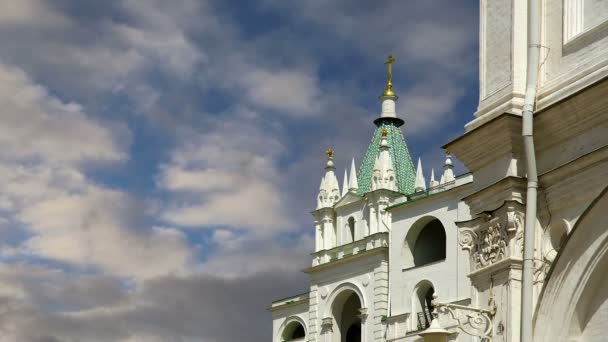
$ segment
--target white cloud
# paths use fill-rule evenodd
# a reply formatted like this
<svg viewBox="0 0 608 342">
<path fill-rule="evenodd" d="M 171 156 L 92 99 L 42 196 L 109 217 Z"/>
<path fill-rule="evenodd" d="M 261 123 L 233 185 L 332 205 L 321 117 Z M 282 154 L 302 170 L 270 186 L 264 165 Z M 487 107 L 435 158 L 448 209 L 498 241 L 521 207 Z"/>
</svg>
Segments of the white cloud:
<svg viewBox="0 0 608 342">
<path fill-rule="evenodd" d="M 5 24 L 30 24 L 35 19 L 37 25 L 46 26 L 54 26 L 61 25 L 66 23 L 66 18 L 60 14 L 48 8 L 43 0 L 21 0 L 17 1 L 4 1 L 0 2 L 0 25 Z"/>
<path fill-rule="evenodd" d="M 290 70 L 278 70 L 274 71 L 266 70 L 254 70 L 244 74 L 243 80 L 248 98 L 255 104 L 278 112 L 281 114 L 289 116 L 307 116 L 319 114 L 320 104 L 320 86 L 317 78 L 314 73 L 307 73 L 302 71 Z"/>
<path fill-rule="evenodd" d="M 230 279 L 240 279 L 267 272 L 282 272 L 287 274 L 292 272 L 301 270 L 310 265 L 310 252 L 314 245 L 311 235 L 302 235 L 293 239 L 287 245 L 281 245 L 271 239 L 257 237 L 251 234 L 242 234 L 223 229 L 215 230 L 211 240 L 218 250 L 201 267 L 200 271 L 204 274 Z"/>
<path fill-rule="evenodd" d="M 0 65 L 0 100 L 2 124 L 0 128 L 0 143 L 3 147 L 0 153 L 0 200 L 2 204 L 4 225 L 10 224 L 26 230 L 30 236 L 13 252 L 55 260 L 81 267 L 92 267 L 109 273 L 130 277 L 149 277 L 175 272 L 184 272 L 192 256 L 184 234 L 174 229 L 164 228 L 138 229 L 137 211 L 144 211 L 128 194 L 96 185 L 81 170 L 81 163 L 116 162 L 127 158 L 128 130 L 120 125 L 110 125 L 91 119 L 78 104 L 64 102 L 50 95 L 46 89 L 34 83 L 20 70 Z"/>
<path fill-rule="evenodd" d="M 0 126 L 0 158 L 7 159 L 21 159 L 25 158 L 44 159 L 48 162 L 62 162 L 71 163 L 85 161 L 114 161 L 126 158 L 126 154 L 120 145 L 128 142 L 128 135 L 126 129 L 117 125 L 110 127 L 104 126 L 84 114 L 81 106 L 74 103 L 65 103 L 49 95 L 46 89 L 33 83 L 23 71 L 0 64 L 0 118 L 2 122 Z"/>
<path fill-rule="evenodd" d="M 442 127 L 442 120 L 446 121 L 461 113 L 452 111 L 465 94 L 465 89 L 453 80 L 443 79 L 439 76 L 435 78 L 431 77 L 412 87 L 403 94 L 400 103 L 400 111 L 404 114 L 404 118 L 406 122 L 406 128 L 410 135 L 423 135 Z M 437 145 L 442 143 L 438 140 Z"/>
<path fill-rule="evenodd" d="M 247 229 L 263 234 L 291 228 L 286 216 L 284 201 L 284 193 L 285 180 L 278 168 L 278 159 L 285 149 L 271 131 L 264 132 L 262 127 L 245 120 L 237 121 L 223 120 L 212 125 L 217 128 L 207 133 L 183 136 L 184 143 L 173 150 L 170 160 L 161 170 L 158 180 L 158 186 L 172 194 L 172 199 L 164 209 L 162 215 L 169 223 L 184 226 L 210 228 L 225 226 Z"/>
<path fill-rule="evenodd" d="M 4 49 L 0 54 L 3 61 L 20 67 L 30 74 L 43 78 L 72 97 L 85 97 L 94 92 L 115 90 L 120 87 L 128 96 L 130 89 L 138 86 L 148 70 L 161 70 L 172 77 L 184 80 L 192 76 L 197 65 L 205 61 L 205 54 L 187 35 L 184 28 L 184 15 L 204 19 L 203 6 L 188 0 L 173 3 L 125 0 L 108 3 L 107 7 L 121 13 L 121 19 L 105 17 L 108 13 L 102 12 L 91 21 L 92 17 L 81 18 L 73 13 L 92 11 L 85 4 L 69 3 L 57 4 L 35 0 L 6 1 L 0 4 L 0 41 L 11 45 L 11 49 Z M 105 7 L 101 4 L 94 6 L 92 10 Z M 73 12 L 62 12 L 66 8 L 71 8 Z"/>
</svg>

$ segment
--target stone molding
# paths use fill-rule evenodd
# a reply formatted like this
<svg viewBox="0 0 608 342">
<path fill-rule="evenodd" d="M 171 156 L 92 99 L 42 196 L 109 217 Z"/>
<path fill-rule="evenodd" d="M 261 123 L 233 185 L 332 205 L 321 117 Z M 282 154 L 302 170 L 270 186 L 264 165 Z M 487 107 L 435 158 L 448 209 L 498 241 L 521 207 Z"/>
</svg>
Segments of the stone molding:
<svg viewBox="0 0 608 342">
<path fill-rule="evenodd" d="M 323 333 L 324 332 L 329 332 L 333 331 L 333 319 L 330 317 L 326 317 L 321 320 L 321 325 Z"/>
</svg>

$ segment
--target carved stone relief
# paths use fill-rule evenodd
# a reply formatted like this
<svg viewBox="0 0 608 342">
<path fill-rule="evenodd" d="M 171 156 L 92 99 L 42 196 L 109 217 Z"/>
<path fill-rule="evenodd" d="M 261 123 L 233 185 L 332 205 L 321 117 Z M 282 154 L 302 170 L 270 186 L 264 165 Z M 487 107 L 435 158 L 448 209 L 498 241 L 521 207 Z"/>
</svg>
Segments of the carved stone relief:
<svg viewBox="0 0 608 342">
<path fill-rule="evenodd" d="M 469 251 L 473 269 L 479 269 L 497 262 L 508 257 L 521 257 L 523 254 L 523 222 L 521 214 L 515 211 L 515 207 L 509 206 L 505 209 L 502 208 L 491 214 L 485 213 L 478 219 L 471 222 L 473 224 L 469 227 L 464 227 L 460 228 L 459 242 L 463 249 Z"/>
</svg>

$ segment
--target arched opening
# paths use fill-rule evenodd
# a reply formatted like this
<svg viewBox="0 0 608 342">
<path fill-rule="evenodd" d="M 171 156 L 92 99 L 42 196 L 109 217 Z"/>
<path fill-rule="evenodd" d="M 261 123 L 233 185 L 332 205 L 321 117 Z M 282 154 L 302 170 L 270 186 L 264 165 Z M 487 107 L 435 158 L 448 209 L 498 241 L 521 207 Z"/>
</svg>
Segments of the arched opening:
<svg viewBox="0 0 608 342">
<path fill-rule="evenodd" d="M 300 322 L 296 321 L 291 321 L 293 322 L 288 323 L 283 332 L 281 337 L 281 341 L 285 342 L 294 341 L 304 341 L 306 335 L 304 327 Z"/>
<path fill-rule="evenodd" d="M 349 234 L 350 242 L 354 242 L 355 240 L 355 221 L 353 217 L 350 217 L 348 220 L 348 232 Z"/>
<path fill-rule="evenodd" d="M 345 290 L 336 297 L 332 306 L 332 313 L 337 327 L 334 331 L 332 342 L 361 342 L 361 320 L 360 316 L 361 302 L 358 295 L 353 291 L 349 290 Z"/>
<path fill-rule="evenodd" d="M 427 216 L 420 219 L 415 223 L 411 227 L 407 234 L 403 252 L 403 259 L 405 268 L 417 267 L 446 259 L 446 236 L 445 229 L 441 221 L 431 216 Z"/>
<path fill-rule="evenodd" d="M 423 330 L 429 327 L 433 317 L 432 312 L 433 314 L 434 309 L 432 305 L 433 296 L 435 292 L 433 285 L 427 281 L 422 281 L 416 288 L 412 298 L 413 302 L 412 305 L 413 311 L 412 316 L 414 325 L 412 330 Z"/>
<path fill-rule="evenodd" d="M 414 256 L 414 266 L 420 266 L 445 259 L 446 253 L 446 237 L 444 228 L 440 221 L 436 219 L 434 219 L 423 227 L 415 242 L 413 254 Z"/>
</svg>

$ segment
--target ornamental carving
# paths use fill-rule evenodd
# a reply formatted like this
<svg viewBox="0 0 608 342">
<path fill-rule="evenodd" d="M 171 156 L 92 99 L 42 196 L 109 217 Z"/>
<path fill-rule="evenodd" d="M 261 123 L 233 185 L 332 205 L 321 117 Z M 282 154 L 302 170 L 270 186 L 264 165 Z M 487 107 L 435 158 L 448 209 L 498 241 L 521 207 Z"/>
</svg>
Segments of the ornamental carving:
<svg viewBox="0 0 608 342">
<path fill-rule="evenodd" d="M 493 300 L 490 300 L 489 308 L 485 309 L 466 306 L 448 303 L 442 303 L 437 301 L 437 296 L 436 293 L 433 297 L 432 305 L 436 309 L 435 316 L 437 312 L 450 314 L 451 318 L 458 322 L 457 326 L 460 330 L 469 335 L 479 337 L 483 342 L 487 342 L 491 341 L 494 334 L 493 328 L 494 322 L 494 318 L 497 312 L 497 308 Z"/>
<path fill-rule="evenodd" d="M 471 258 L 472 266 L 477 269 L 493 264 L 508 257 L 521 257 L 523 254 L 523 227 L 521 215 L 516 212 L 514 207 L 506 207 L 506 212 L 502 210 L 502 215 L 497 211 L 495 216 L 489 213 L 483 213 L 480 218 L 474 221 L 477 225 L 470 227 L 460 229 L 459 242 L 463 249 L 469 251 Z"/>
<path fill-rule="evenodd" d="M 503 259 L 506 253 L 507 243 L 507 239 L 508 239 L 506 231 L 500 223 L 495 224 L 490 226 L 482 232 L 478 242 L 477 250 L 475 254 L 475 260 L 477 267 L 481 267 L 486 266 L 502 259 Z"/>
</svg>

